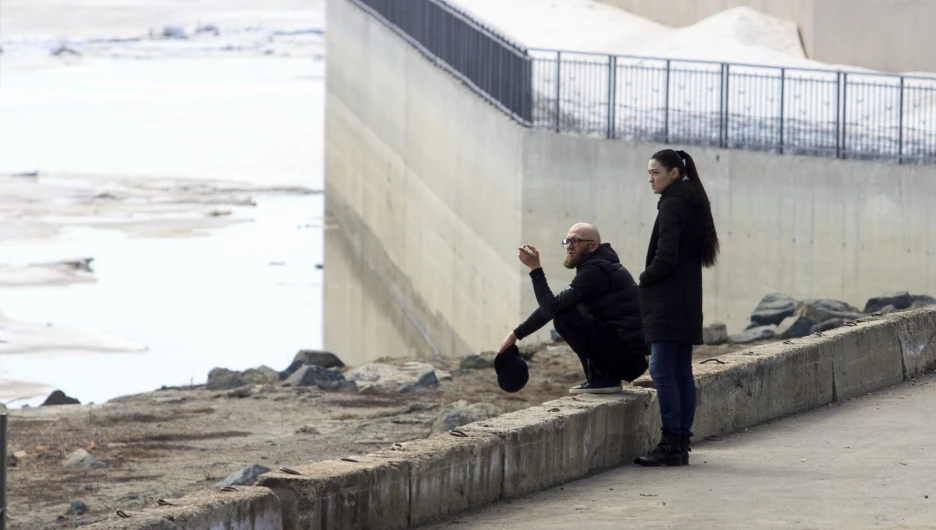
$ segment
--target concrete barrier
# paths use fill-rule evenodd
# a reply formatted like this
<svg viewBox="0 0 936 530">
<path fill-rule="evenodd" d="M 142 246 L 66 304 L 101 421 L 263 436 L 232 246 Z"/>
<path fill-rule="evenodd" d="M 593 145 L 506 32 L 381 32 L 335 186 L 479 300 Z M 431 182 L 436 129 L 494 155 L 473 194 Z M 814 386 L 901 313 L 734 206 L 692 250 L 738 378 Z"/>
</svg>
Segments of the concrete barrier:
<svg viewBox="0 0 936 530">
<path fill-rule="evenodd" d="M 247 487 L 238 487 L 237 491 L 225 492 L 217 491 L 201 492 L 178 499 L 166 499 L 172 505 L 158 506 L 140 511 L 125 511 L 126 518 L 121 517 L 115 513 L 106 520 L 83 527 L 90 530 L 275 530 L 284 528 L 280 503 L 276 496 L 267 488 Z"/>
<path fill-rule="evenodd" d="M 905 380 L 922 374 L 926 371 L 936 368 L 936 311 L 923 310 L 914 312 L 895 315 L 891 318 L 897 329 L 897 336 L 901 350 Z"/>
<path fill-rule="evenodd" d="M 832 361 L 818 344 L 805 338 L 798 343 L 788 344 L 770 344 L 721 356 L 714 362 L 694 366 L 697 389 L 697 413 L 693 431 L 696 439 L 742 430 L 747 427 L 814 408 L 834 400 Z"/>
<path fill-rule="evenodd" d="M 459 437 L 446 433 L 404 445 L 401 454 L 409 464 L 410 485 L 409 525 L 417 525 L 471 508 L 488 505 L 501 499 L 504 479 L 504 446 L 497 437 L 489 433 L 465 431 L 465 437 Z"/>
<path fill-rule="evenodd" d="M 405 529 L 409 524 L 410 498 L 410 462 L 395 455 L 378 454 L 351 458 L 347 460 L 331 460 L 294 467 L 299 476 L 278 471 L 262 475 L 257 485 L 271 489 L 281 502 L 283 517 L 283 528 L 347 529 L 358 528 Z"/>
<path fill-rule="evenodd" d="M 133 513 L 130 518 L 91 525 L 91 529 L 119 528 L 145 530 L 169 528 L 268 529 L 398 529 L 418 525 L 506 499 L 518 497 L 628 462 L 657 443 L 661 423 L 654 389 L 630 387 L 620 394 L 607 396 L 572 396 L 462 427 L 458 436 L 445 433 L 370 455 L 296 466 L 299 476 L 276 471 L 262 476 L 258 487 L 231 493 L 210 493 L 178 500 L 179 505 Z M 699 397 L 694 439 L 740 431 L 748 427 L 883 388 L 936 368 L 936 309 L 925 309 L 901 314 L 864 319 L 846 327 L 817 335 L 740 350 L 694 366 Z"/>
</svg>

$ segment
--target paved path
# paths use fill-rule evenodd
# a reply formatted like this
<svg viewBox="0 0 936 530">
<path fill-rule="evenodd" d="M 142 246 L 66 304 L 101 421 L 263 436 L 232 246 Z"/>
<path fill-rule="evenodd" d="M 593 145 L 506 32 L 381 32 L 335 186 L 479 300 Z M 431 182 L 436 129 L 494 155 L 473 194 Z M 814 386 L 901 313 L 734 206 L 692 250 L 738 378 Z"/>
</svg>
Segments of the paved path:
<svg viewBox="0 0 936 530">
<path fill-rule="evenodd" d="M 754 428 L 744 432 L 698 445 L 691 454 L 693 463 L 690 467 L 651 469 L 628 466 L 558 487 L 521 499 L 499 503 L 481 511 L 462 515 L 430 529 L 542 529 L 683 528 L 687 529 L 758 528 L 893 528 L 936 529 L 936 376 L 927 378 Z"/>
</svg>

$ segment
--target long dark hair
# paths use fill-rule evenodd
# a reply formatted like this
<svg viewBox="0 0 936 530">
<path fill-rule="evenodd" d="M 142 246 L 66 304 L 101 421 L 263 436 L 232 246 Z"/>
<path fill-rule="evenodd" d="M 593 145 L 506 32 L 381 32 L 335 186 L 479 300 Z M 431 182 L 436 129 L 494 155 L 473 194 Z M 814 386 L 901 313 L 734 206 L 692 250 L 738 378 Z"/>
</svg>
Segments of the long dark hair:
<svg viewBox="0 0 936 530">
<path fill-rule="evenodd" d="M 701 181 L 694 161 L 690 155 L 684 151 L 680 150 L 665 149 L 657 152 L 650 158 L 656 161 L 669 172 L 674 168 L 677 168 L 681 177 L 687 177 L 693 184 L 702 202 L 703 224 L 701 247 L 701 261 L 703 266 L 708 268 L 715 265 L 720 249 L 720 245 L 712 214 L 710 201 Z"/>
</svg>

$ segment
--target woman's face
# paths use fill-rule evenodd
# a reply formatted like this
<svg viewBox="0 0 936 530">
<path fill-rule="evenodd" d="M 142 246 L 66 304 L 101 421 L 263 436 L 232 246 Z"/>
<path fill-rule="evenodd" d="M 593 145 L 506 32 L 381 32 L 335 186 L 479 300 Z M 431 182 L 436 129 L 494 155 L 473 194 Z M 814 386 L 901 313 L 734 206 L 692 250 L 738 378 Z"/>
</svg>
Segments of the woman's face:
<svg viewBox="0 0 936 530">
<path fill-rule="evenodd" d="M 679 169 L 674 167 L 671 171 L 667 171 L 659 162 L 654 159 L 650 159 L 648 166 L 648 172 L 649 176 L 648 180 L 654 193 L 661 194 L 668 187 L 679 178 Z"/>
</svg>

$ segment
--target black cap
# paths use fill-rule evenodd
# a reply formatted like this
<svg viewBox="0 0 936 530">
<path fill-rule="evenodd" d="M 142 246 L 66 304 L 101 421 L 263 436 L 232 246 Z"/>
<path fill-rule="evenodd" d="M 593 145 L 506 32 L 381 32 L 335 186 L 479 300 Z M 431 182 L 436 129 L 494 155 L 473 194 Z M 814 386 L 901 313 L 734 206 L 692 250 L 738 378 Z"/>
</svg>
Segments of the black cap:
<svg viewBox="0 0 936 530">
<path fill-rule="evenodd" d="M 521 358 L 519 350 L 516 345 L 512 345 L 503 352 L 495 357 L 495 369 L 498 379 L 498 384 L 504 391 L 513 393 L 522 389 L 528 381 L 529 377 L 528 367 L 525 361 Z"/>
</svg>

